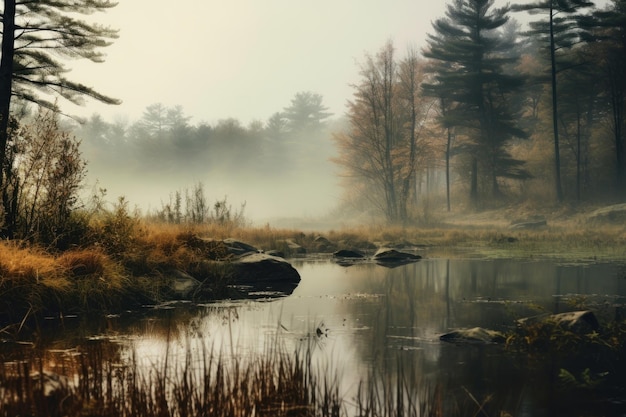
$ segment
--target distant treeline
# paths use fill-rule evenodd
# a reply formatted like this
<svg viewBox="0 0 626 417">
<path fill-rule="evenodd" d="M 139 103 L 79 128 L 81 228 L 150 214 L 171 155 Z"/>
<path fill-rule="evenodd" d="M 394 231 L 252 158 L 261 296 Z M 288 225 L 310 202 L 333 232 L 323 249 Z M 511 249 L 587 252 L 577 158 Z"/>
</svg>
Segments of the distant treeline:
<svg viewBox="0 0 626 417">
<path fill-rule="evenodd" d="M 181 106 L 167 107 L 159 103 L 147 106 L 140 120 L 132 122 L 108 122 L 96 114 L 74 130 L 81 143 L 81 148 L 85 157 L 89 162 L 89 176 L 106 180 L 112 171 L 129 175 L 135 173 L 147 177 L 164 178 L 184 172 L 201 179 L 214 172 L 235 178 L 244 178 L 252 174 L 272 178 L 276 176 L 288 175 L 294 171 L 315 163 L 320 157 L 328 159 L 329 145 L 324 149 L 320 148 L 327 136 L 327 120 L 329 115 L 320 95 L 309 92 L 302 92 L 295 95 L 290 105 L 282 111 L 274 113 L 267 122 L 255 121 L 245 127 L 239 120 L 232 118 L 220 120 L 213 125 L 202 122 L 193 125 Z"/>
</svg>

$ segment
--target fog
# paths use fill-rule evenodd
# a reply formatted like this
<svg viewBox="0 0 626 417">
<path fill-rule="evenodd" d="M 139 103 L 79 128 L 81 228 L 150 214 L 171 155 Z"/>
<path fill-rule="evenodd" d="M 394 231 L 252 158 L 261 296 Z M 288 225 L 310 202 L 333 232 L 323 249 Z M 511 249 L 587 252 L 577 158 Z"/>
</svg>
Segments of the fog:
<svg viewBox="0 0 626 417">
<path fill-rule="evenodd" d="M 253 120 L 265 120 L 287 103 L 297 91 L 313 91 L 322 95 L 330 111 L 338 117 L 344 113 L 346 100 L 353 94 L 350 85 L 358 79 L 359 69 L 356 63 L 367 53 L 374 53 L 386 40 L 391 39 L 401 53 L 411 46 L 422 47 L 435 19 L 444 17 L 447 1 L 403 0 L 375 1 L 352 0 L 307 2 L 287 0 L 232 0 L 227 2 L 180 0 L 173 6 L 165 0 L 124 0 L 105 13 L 89 16 L 93 21 L 119 29 L 119 38 L 103 51 L 107 54 L 105 63 L 70 62 L 71 78 L 124 101 L 121 106 L 107 106 L 91 101 L 85 106 L 67 105 L 66 112 L 86 117 L 96 112 L 109 118 L 118 117 L 138 119 L 146 106 L 159 102 L 168 106 L 181 105 L 195 122 L 205 121 L 213 124 L 221 119 L 233 117 L 247 123 Z M 596 0 L 598 6 L 605 6 L 611 0 Z M 495 0 L 495 6 L 502 6 L 510 2 Z M 526 17 L 517 13 L 514 18 L 524 21 Z"/>
<path fill-rule="evenodd" d="M 107 57 L 103 64 L 72 62 L 72 78 L 122 100 L 121 106 L 107 106 L 91 101 L 83 107 L 70 106 L 66 112 L 85 118 L 98 114 L 107 122 L 131 125 L 141 119 L 146 107 L 158 102 L 169 108 L 180 105 L 193 126 L 203 123 L 213 125 L 232 117 L 245 126 L 254 121 L 266 122 L 271 115 L 284 109 L 297 92 L 310 91 L 320 94 L 333 122 L 340 120 L 353 93 L 351 85 L 358 80 L 359 64 L 365 54 L 375 53 L 388 39 L 392 39 L 400 52 L 422 44 L 432 20 L 441 16 L 445 9 L 444 2 L 397 0 L 386 2 L 365 2 L 358 0 L 310 2 L 296 2 L 288 0 L 207 2 L 180 1 L 175 8 L 163 0 L 134 0 L 120 3 L 108 12 L 90 17 L 96 21 L 119 29 L 119 39 L 105 49 Z M 340 204 L 341 192 L 336 175 L 338 168 L 327 160 L 333 153 L 330 135 L 325 135 L 325 149 L 315 148 L 309 151 L 317 157 L 310 170 L 302 168 L 286 170 L 278 176 L 264 174 L 263 170 L 249 170 L 250 160 L 239 160 L 236 167 L 208 166 L 191 170 L 182 162 L 165 176 L 157 172 L 100 167 L 99 154 L 90 154 L 88 191 L 98 179 L 98 186 L 106 188 L 108 200 L 113 200 L 122 195 L 145 212 L 158 209 L 171 193 L 203 182 L 208 199 L 222 199 L 225 195 L 235 208 L 245 201 L 247 216 L 258 223 L 275 218 L 326 216 Z"/>
<path fill-rule="evenodd" d="M 211 125 L 205 123 L 193 124 L 182 107 L 167 107 L 158 103 L 148 107 L 140 119 L 131 122 L 109 121 L 98 115 L 91 116 L 85 123 L 74 127 L 76 136 L 81 139 L 82 156 L 89 162 L 84 198 L 87 202 L 93 194 L 103 196 L 111 204 L 123 196 L 131 208 L 138 209 L 142 214 L 154 216 L 176 205 L 177 193 L 183 213 L 191 200 L 196 201 L 199 192 L 205 205 L 211 206 L 225 200 L 233 213 L 242 212 L 247 222 L 256 225 L 279 223 L 283 226 L 296 226 L 295 221 L 320 220 L 336 212 L 341 198 L 337 166 L 330 161 L 336 154 L 331 132 L 341 129 L 341 122 L 330 117 L 320 95 L 302 91 L 294 97 L 292 102 L 277 110 L 272 120 L 245 126 L 236 119 L 223 119 Z"/>
<path fill-rule="evenodd" d="M 199 173 L 185 173 L 182 165 L 180 175 L 173 175 L 163 178 L 157 174 L 117 173 L 109 175 L 101 173 L 97 176 L 90 174 L 85 189 L 90 194 L 95 188 L 106 188 L 107 201 L 112 202 L 123 196 L 129 203 L 131 207 L 139 209 L 142 214 L 152 214 L 162 209 L 178 191 L 184 196 L 186 192 L 192 192 L 196 185 L 202 185 L 209 204 L 226 199 L 234 211 L 240 210 L 243 203 L 246 220 L 255 226 L 267 224 L 294 227 L 313 220 L 328 222 L 327 217 L 335 212 L 341 199 L 341 190 L 335 177 L 328 173 L 336 168 L 329 162 L 320 162 L 319 168 L 328 170 L 318 175 L 312 172 L 294 173 L 285 178 L 279 179 L 269 176 L 265 179 L 262 173 L 233 173 L 232 167 L 222 171 L 216 169 L 203 175 Z"/>
<path fill-rule="evenodd" d="M 381 2 L 356 0 L 309 2 L 282 0 L 253 1 L 237 0 L 226 2 L 180 0 L 174 8 L 163 0 L 135 0 L 122 2 L 106 13 L 88 16 L 93 21 L 119 29 L 119 37 L 105 50 L 107 57 L 104 63 L 71 62 L 71 79 L 123 100 L 120 106 L 108 106 L 90 101 L 81 107 L 63 103 L 63 112 L 93 121 L 99 118 L 107 127 L 108 134 L 89 132 L 89 124 L 75 128 L 89 162 L 86 195 L 99 187 L 105 188 L 109 202 L 124 195 L 131 205 L 148 214 L 162 209 L 177 191 L 184 193 L 201 183 L 209 203 L 226 198 L 234 209 L 245 203 L 245 215 L 255 223 L 275 222 L 288 218 L 331 219 L 336 222 L 349 221 L 338 215 L 344 193 L 341 187 L 338 167 L 329 160 L 338 153 L 330 137 L 345 123 L 346 103 L 352 99 L 364 56 L 375 54 L 390 39 L 401 57 L 410 48 L 422 48 L 435 20 L 444 16 L 447 2 L 404 0 Z M 266 133 L 272 116 L 289 108 L 295 95 L 301 92 L 311 92 L 322 97 L 321 108 L 326 113 L 318 131 L 298 136 L 297 141 L 278 142 Z M 135 137 L 148 108 L 158 102 L 166 109 L 178 109 L 186 127 L 191 129 L 188 142 L 181 145 L 156 136 Z M 238 135 L 215 142 L 215 130 L 229 129 L 228 120 L 248 139 L 238 144 Z M 508 2 L 496 0 L 496 7 Z M 204 136 L 202 129 L 213 132 Z M 608 1 L 598 1 L 600 7 Z"/>
</svg>

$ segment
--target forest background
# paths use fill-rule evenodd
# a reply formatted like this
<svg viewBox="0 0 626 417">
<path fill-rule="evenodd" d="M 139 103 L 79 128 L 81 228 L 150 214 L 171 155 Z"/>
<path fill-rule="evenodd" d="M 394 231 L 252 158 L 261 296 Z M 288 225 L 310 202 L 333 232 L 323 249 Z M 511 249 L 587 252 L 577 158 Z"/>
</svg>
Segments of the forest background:
<svg viewBox="0 0 626 417">
<path fill-rule="evenodd" d="M 44 191 L 41 172 L 57 172 L 63 158 L 72 155 L 71 193 L 80 193 L 80 197 L 64 198 L 66 209 L 57 215 L 64 217 L 90 197 L 123 196 L 153 218 L 176 223 L 193 222 L 210 217 L 209 212 L 233 202 L 258 222 L 288 216 L 366 222 L 375 217 L 391 223 L 418 225 L 437 222 L 437 215 L 516 206 L 600 205 L 621 202 L 626 192 L 624 142 L 624 93 L 626 82 L 625 1 L 615 0 L 602 10 L 589 1 L 546 1 L 495 8 L 493 0 L 455 1 L 450 2 L 445 15 L 434 22 L 425 48 L 397 51 L 392 41 L 383 42 L 379 50 L 365 54 L 357 64 L 360 72 L 344 115 L 331 115 L 320 94 L 310 91 L 296 92 L 291 102 L 276 110 L 268 120 L 244 124 L 233 117 L 212 123 L 192 123 L 181 106 L 148 105 L 139 121 L 107 120 L 96 113 L 80 124 L 39 114 L 28 101 L 59 111 L 57 103 L 24 94 L 14 107 L 17 125 L 6 171 L 14 181 L 5 182 L 4 201 L 7 222 L 20 222 L 23 233 L 29 233 L 38 223 L 35 217 L 16 219 L 38 210 L 39 201 L 61 201 L 50 188 Z M 515 16 L 530 14 L 534 18 L 526 28 L 516 22 Z M 103 95 L 87 94 L 105 103 L 115 101 Z M 49 150 L 42 160 L 40 149 Z"/>
</svg>

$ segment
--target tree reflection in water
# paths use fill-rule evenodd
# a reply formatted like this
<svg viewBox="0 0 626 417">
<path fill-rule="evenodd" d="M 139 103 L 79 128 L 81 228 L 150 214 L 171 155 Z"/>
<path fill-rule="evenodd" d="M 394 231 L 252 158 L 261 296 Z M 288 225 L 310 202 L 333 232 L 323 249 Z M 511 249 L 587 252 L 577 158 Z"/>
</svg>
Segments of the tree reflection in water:
<svg viewBox="0 0 626 417">
<path fill-rule="evenodd" d="M 180 369 L 182 363 L 201 363 L 207 351 L 226 363 L 242 366 L 248 358 L 260 357 L 278 345 L 285 352 L 306 352 L 311 363 L 310 371 L 331 379 L 333 389 L 357 409 L 360 397 L 385 401 L 377 406 L 390 410 L 393 404 L 411 405 L 411 397 L 440 402 L 440 409 L 460 416 L 463 410 L 504 410 L 516 415 L 568 415 L 562 405 L 568 402 L 559 391 L 554 368 L 538 362 L 530 365 L 527 357 L 512 354 L 499 345 L 458 345 L 441 343 L 438 336 L 452 329 L 482 327 L 504 331 L 510 330 L 516 319 L 543 312 L 559 312 L 583 307 L 591 308 L 606 319 L 615 316 L 614 306 L 623 303 L 626 292 L 626 280 L 620 278 L 620 267 L 613 264 L 560 264 L 550 261 L 479 260 L 461 259 L 425 259 L 391 269 L 369 263 L 358 263 L 347 267 L 324 261 L 296 260 L 294 264 L 303 279 L 291 296 L 275 299 L 228 301 L 205 305 L 173 304 L 154 311 L 111 318 L 91 333 L 120 345 L 120 361 L 132 356 L 138 371 L 147 375 L 165 360 L 173 370 Z M 57 331 L 55 345 L 64 345 L 62 333 Z M 577 406 L 587 398 L 579 395 Z M 73 341 L 77 332 L 69 332 Z M 79 334 L 90 334 L 84 328 Z"/>
</svg>

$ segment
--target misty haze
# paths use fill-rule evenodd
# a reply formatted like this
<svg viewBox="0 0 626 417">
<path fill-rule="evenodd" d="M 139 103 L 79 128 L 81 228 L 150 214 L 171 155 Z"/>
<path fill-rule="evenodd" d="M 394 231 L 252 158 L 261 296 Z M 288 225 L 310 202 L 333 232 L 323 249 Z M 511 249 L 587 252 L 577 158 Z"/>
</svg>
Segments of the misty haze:
<svg viewBox="0 0 626 417">
<path fill-rule="evenodd" d="M 458 416 L 626 416 L 626 0 L 476 0 L 364 2 L 360 0 L 302 2 L 283 0 L 213 2 L 135 0 L 116 3 L 110 0 L 1 0 L 0 81 L 0 416 L 132 417 L 233 416 L 379 417 Z"/>
<path fill-rule="evenodd" d="M 331 134 L 333 128 L 340 128 L 339 122 L 331 120 L 320 95 L 309 92 L 300 92 L 283 108 L 277 110 L 267 123 L 255 122 L 245 125 L 233 118 L 220 120 L 212 126 L 206 123 L 192 124 L 181 106 L 168 108 L 159 103 L 148 106 L 141 119 L 131 122 L 107 122 L 100 116 L 94 115 L 78 128 L 76 135 L 82 139 L 81 146 L 88 163 L 89 193 L 105 187 L 109 198 L 126 197 L 146 214 L 155 214 L 174 202 L 177 192 L 184 198 L 200 185 L 209 204 L 225 199 L 237 210 L 243 206 L 249 221 L 257 224 L 297 218 L 309 220 L 326 217 L 336 208 L 341 197 L 337 176 L 338 168 L 330 162 L 334 152 Z"/>
</svg>

